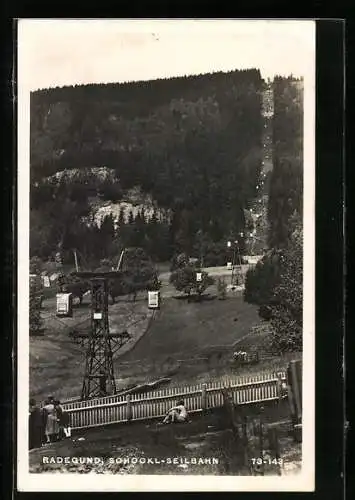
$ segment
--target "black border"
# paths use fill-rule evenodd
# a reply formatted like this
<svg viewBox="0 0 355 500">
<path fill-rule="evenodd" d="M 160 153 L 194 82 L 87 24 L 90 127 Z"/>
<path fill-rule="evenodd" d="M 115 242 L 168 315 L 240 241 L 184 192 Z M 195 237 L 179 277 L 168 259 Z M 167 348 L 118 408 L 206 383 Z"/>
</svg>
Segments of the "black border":
<svg viewBox="0 0 355 500">
<path fill-rule="evenodd" d="M 0 484 L 0 494 L 1 498 L 7 499 L 14 484 L 13 472 L 14 468 L 14 390 L 13 355 L 15 346 L 14 341 L 14 320 L 17 314 L 15 291 L 16 287 L 16 243 L 13 229 L 16 224 L 16 214 L 13 210 L 16 197 L 16 154 L 14 149 L 16 140 L 16 124 L 14 118 L 16 103 L 14 99 L 16 88 L 14 84 L 13 63 L 14 52 L 13 47 L 14 40 L 13 23 L 8 21 L 0 30 L 0 69 L 1 73 L 0 104 L 2 131 L 0 135 L 1 167 L 1 215 L 2 219 L 3 255 L 2 283 L 3 288 L 1 296 L 1 311 L 2 329 L 0 337 L 1 369 L 1 383 L 0 458 L 1 469 Z"/>
<path fill-rule="evenodd" d="M 355 145 L 353 140 L 354 134 L 354 118 L 353 113 L 355 102 L 354 103 L 355 74 L 354 68 L 351 68 L 351 61 L 354 62 L 355 46 L 355 23 L 353 19 L 347 22 L 346 31 L 346 111 L 346 151 L 346 164 L 345 215 L 345 257 L 346 261 L 345 274 L 345 291 L 346 297 L 344 309 L 344 323 L 346 335 L 344 344 L 345 354 L 345 363 L 346 401 L 347 405 L 345 418 L 346 422 L 344 433 L 344 437 L 346 441 L 345 466 L 346 488 L 347 498 L 355 498 L 355 489 L 353 468 L 354 450 L 354 417 L 349 408 L 354 409 L 354 397 L 351 399 L 351 390 L 354 391 L 354 371 L 350 371 L 351 361 L 351 355 L 354 351 L 354 338 L 352 334 L 354 330 L 354 314 L 351 315 L 351 286 L 351 282 L 348 277 L 353 274 L 354 262 L 351 258 L 351 250 L 354 246 L 355 209 L 354 211 L 353 188 L 350 181 L 354 179 L 353 167 L 355 158 Z"/>
<path fill-rule="evenodd" d="M 344 449 L 343 434 L 344 412 L 344 395 L 342 361 L 344 281 L 343 276 L 344 254 L 343 219 L 344 177 L 344 37 L 344 23 L 329 21 L 317 22 L 316 121 L 316 144 L 317 148 L 316 171 L 316 493 L 318 498 L 342 499 L 343 487 L 343 465 Z"/>
<path fill-rule="evenodd" d="M 342 370 L 343 310 L 343 259 L 344 255 L 343 226 L 343 182 L 344 178 L 343 155 L 343 118 L 344 56 L 343 47 L 344 23 L 323 20 L 317 22 L 317 104 L 316 108 L 317 120 L 316 203 L 316 390 L 316 493 L 280 493 L 276 495 L 304 498 L 311 495 L 315 498 L 336 500 L 343 497 L 343 481 L 342 477 L 344 445 L 343 441 L 344 401 Z M 2 368 L 5 385 L 3 404 L 7 417 L 1 424 L 3 435 L 1 450 L 6 453 L 2 458 L 3 498 L 7 498 L 6 493 L 12 488 L 11 473 L 16 462 L 12 460 L 11 439 L 12 432 L 11 423 L 13 416 L 11 403 L 13 396 L 11 382 L 12 364 L 11 360 L 12 338 L 6 333 L 12 330 L 12 313 L 4 327 L 5 352 L 2 358 Z M 12 206 L 16 213 L 16 192 L 13 198 L 11 188 L 15 190 L 16 182 L 15 174 L 16 164 L 11 146 L 7 156 L 9 161 L 2 167 L 8 182 L 3 184 L 3 219 L 7 225 L 5 229 L 5 247 L 11 249 L 7 253 L 5 262 L 6 292 L 10 298 L 9 308 L 11 312 L 11 297 L 14 290 L 9 262 L 15 254 L 15 242 L 11 227 Z M 12 55 L 8 53 L 12 44 L 6 43 L 1 67 L 5 72 L 4 113 L 6 121 L 15 131 L 16 121 L 11 119 L 13 113 L 11 84 L 7 81 L 12 62 Z M 48 493 L 20 493 L 14 490 L 14 499 L 26 495 L 31 499 L 47 498 Z M 12 132 L 2 135 L 2 140 L 8 151 L 12 136 Z M 5 26 L 5 37 L 12 39 L 12 27 Z M 249 493 L 250 498 L 255 498 L 265 493 Z M 72 498 L 73 493 L 64 493 L 64 498 Z M 60 494 L 52 493 L 50 497 L 59 498 Z M 14 167 L 12 173 L 9 166 L 12 159 Z M 3 490 L 6 483 L 11 488 Z M 266 493 L 271 498 L 275 493 Z"/>
</svg>

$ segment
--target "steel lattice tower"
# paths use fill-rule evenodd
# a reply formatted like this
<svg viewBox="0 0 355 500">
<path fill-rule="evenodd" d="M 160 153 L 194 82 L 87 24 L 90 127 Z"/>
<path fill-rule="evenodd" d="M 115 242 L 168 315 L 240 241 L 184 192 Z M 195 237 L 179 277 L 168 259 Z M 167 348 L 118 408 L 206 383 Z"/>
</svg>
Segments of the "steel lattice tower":
<svg viewBox="0 0 355 500">
<path fill-rule="evenodd" d="M 116 389 L 113 365 L 113 351 L 121 347 L 130 337 L 127 332 L 110 335 L 109 328 L 108 305 L 108 278 L 113 276 L 117 278 L 120 273 L 96 273 L 82 272 L 74 274 L 80 277 L 90 280 L 91 286 L 91 326 L 90 333 L 86 336 L 86 357 L 84 378 L 82 388 L 81 399 L 85 400 L 91 398 L 103 396 L 116 393 Z"/>
</svg>

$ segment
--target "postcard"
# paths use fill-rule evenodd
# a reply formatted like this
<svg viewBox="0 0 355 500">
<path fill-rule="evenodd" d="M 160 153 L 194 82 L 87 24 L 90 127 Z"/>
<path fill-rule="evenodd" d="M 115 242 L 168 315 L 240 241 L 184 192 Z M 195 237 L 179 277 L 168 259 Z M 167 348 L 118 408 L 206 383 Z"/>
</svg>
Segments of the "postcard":
<svg viewBox="0 0 355 500">
<path fill-rule="evenodd" d="M 315 233 L 315 22 L 306 20 L 231 20 L 19 19 L 18 24 L 18 286 L 17 487 L 19 491 L 313 491 L 315 483 L 315 358 Z"/>
</svg>

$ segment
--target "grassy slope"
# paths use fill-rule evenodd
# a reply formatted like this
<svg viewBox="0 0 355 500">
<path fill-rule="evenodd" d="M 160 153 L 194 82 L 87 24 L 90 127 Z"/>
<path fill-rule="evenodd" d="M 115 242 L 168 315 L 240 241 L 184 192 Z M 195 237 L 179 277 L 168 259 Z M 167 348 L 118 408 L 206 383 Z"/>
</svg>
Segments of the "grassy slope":
<svg viewBox="0 0 355 500">
<path fill-rule="evenodd" d="M 237 338 L 245 335 L 259 320 L 254 307 L 244 303 L 241 297 L 231 297 L 224 301 L 215 300 L 189 304 L 184 300 L 169 298 L 163 300 L 162 307 L 147 333 L 144 334 L 134 348 L 114 360 L 115 372 L 119 387 L 134 383 L 146 382 L 164 376 L 172 375 L 176 383 L 186 378 L 192 383 L 199 376 L 219 375 L 214 368 L 214 364 L 195 363 L 191 366 L 184 365 L 179 371 L 176 360 L 204 356 L 204 350 L 209 346 L 217 344 L 228 345 L 233 343 Z M 76 309 L 72 318 L 58 320 L 55 315 L 55 302 L 45 301 L 43 313 L 46 329 L 44 337 L 32 338 L 30 344 L 30 384 L 32 396 L 42 398 L 51 393 L 56 393 L 60 398 L 77 396 L 80 392 L 84 367 L 84 354 L 81 348 L 68 339 L 67 330 L 89 318 L 88 304 Z M 148 317 L 151 313 L 147 310 L 146 302 L 143 298 L 134 303 L 121 300 L 115 305 L 110 307 L 110 331 L 123 331 L 127 324 L 131 324 L 129 330 L 136 338 L 144 332 L 148 324 Z"/>
<path fill-rule="evenodd" d="M 217 299 L 204 301 L 200 303 L 189 303 L 184 299 L 167 299 L 162 302 L 161 310 L 151 330 L 142 338 L 133 351 L 124 356 L 124 360 L 135 360 L 139 359 L 160 360 L 168 356 L 177 356 L 188 357 L 201 352 L 207 347 L 213 345 L 224 345 L 233 344 L 238 338 L 248 333 L 252 325 L 259 322 L 257 311 L 255 307 L 245 303 L 241 297 L 230 297 L 223 301 Z"/>
<path fill-rule="evenodd" d="M 231 294 L 224 302 L 217 299 L 200 303 L 189 303 L 182 299 L 167 298 L 163 300 L 161 309 L 154 320 L 149 331 L 142 337 L 133 350 L 123 355 L 117 362 L 118 373 L 123 383 L 142 383 L 155 380 L 162 377 L 171 377 L 171 385 L 177 386 L 186 384 L 191 385 L 196 383 L 234 373 L 236 369 L 232 361 L 233 343 L 248 334 L 252 326 L 260 322 L 256 308 L 244 302 L 242 297 Z M 261 371 L 261 367 L 257 365 L 254 370 Z"/>
<path fill-rule="evenodd" d="M 263 354 L 265 338 L 259 335 L 248 336 L 252 327 L 260 322 L 257 312 L 257 308 L 244 302 L 240 295 L 230 292 L 227 299 L 223 301 L 217 299 L 196 303 L 188 303 L 183 299 L 172 298 L 170 286 L 166 284 L 161 308 L 145 333 L 151 313 L 147 308 L 145 296 L 141 296 L 136 303 L 128 302 L 123 298 L 115 305 L 110 307 L 110 331 L 122 331 L 129 325 L 128 331 L 139 341 L 130 351 L 133 343 L 127 344 L 114 359 L 114 366 L 117 388 L 123 388 L 129 385 L 150 382 L 162 377 L 171 377 L 171 385 L 189 385 L 230 374 L 243 374 L 257 371 L 274 370 L 286 367 L 288 358 L 269 358 L 256 365 L 237 367 L 233 361 L 232 355 L 234 350 L 239 349 L 251 350 L 260 348 Z M 53 392 L 61 398 L 78 396 L 80 393 L 84 368 L 84 351 L 69 339 L 67 334 L 68 328 L 85 320 L 88 327 L 89 310 L 87 303 L 80 308 L 76 308 L 73 319 L 56 319 L 55 314 L 55 301 L 45 301 L 43 314 L 46 328 L 45 336 L 41 338 L 32 338 L 30 344 L 30 392 L 33 397 L 42 398 Z M 233 347 L 238 340 L 242 342 Z"/>
</svg>

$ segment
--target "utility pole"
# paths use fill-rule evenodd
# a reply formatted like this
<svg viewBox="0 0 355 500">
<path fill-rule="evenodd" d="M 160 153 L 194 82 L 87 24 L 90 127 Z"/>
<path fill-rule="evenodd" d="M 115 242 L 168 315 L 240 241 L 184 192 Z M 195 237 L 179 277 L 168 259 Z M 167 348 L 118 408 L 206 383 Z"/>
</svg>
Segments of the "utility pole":
<svg viewBox="0 0 355 500">
<path fill-rule="evenodd" d="M 125 249 L 123 249 L 120 255 L 119 261 L 117 266 L 116 271 L 119 271 L 122 263 L 123 258 L 125 251 Z"/>
<path fill-rule="evenodd" d="M 227 243 L 227 247 L 230 248 L 233 246 L 233 257 L 232 266 L 231 281 L 231 285 L 234 285 L 235 270 L 236 264 L 236 252 L 238 252 L 239 267 L 241 268 L 242 263 L 241 258 L 240 251 L 239 242 L 240 241 L 237 240 L 233 241 L 228 241 Z M 242 237 L 245 236 L 243 232 L 239 234 L 241 238 Z"/>
<path fill-rule="evenodd" d="M 233 247 L 233 257 L 232 268 L 231 281 L 231 285 L 234 285 L 235 266 L 236 256 L 236 242 Z"/>
<path fill-rule="evenodd" d="M 79 277 L 89 280 L 91 284 L 91 328 L 89 334 L 85 336 L 87 340 L 85 371 L 82 388 L 81 399 L 84 400 L 91 398 L 104 396 L 110 394 L 114 394 L 116 390 L 113 363 L 113 344 L 119 340 L 119 349 L 130 337 L 126 332 L 111 335 L 109 331 L 108 302 L 108 278 L 119 278 L 121 273 L 113 272 L 79 272 L 75 274 Z"/>
</svg>

